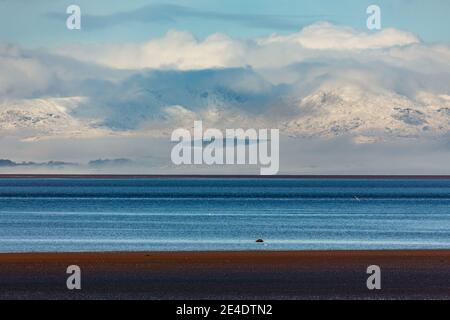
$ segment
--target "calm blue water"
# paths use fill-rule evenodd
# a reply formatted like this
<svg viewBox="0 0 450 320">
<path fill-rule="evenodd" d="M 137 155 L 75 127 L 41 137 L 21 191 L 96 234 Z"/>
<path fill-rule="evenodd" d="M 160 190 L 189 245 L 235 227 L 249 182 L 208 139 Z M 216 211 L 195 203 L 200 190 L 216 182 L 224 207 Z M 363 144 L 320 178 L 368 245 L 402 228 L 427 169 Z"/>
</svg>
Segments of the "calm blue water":
<svg viewBox="0 0 450 320">
<path fill-rule="evenodd" d="M 0 179 L 0 252 L 46 251 L 147 250 L 219 250 L 354 249 L 411 248 L 450 248 L 450 180 L 291 180 L 231 179 L 227 180 L 193 179 L 104 180 L 38 179 Z M 254 243 L 257 238 L 265 238 L 266 244 Z"/>
</svg>

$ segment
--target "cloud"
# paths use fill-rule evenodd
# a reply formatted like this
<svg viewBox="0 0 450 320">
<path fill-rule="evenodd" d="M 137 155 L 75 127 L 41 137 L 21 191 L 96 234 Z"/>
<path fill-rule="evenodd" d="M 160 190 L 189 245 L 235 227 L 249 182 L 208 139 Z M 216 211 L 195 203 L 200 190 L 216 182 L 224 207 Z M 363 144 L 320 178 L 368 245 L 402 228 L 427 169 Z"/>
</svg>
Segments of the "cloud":
<svg viewBox="0 0 450 320">
<path fill-rule="evenodd" d="M 104 126 L 118 130 L 135 130 L 144 127 L 149 130 L 169 133 L 175 125 L 184 124 L 186 119 L 200 115 L 218 123 L 231 124 L 233 120 L 245 118 L 263 112 L 277 102 L 283 87 L 271 84 L 260 75 L 250 68 L 225 68 L 223 69 L 191 70 L 150 70 L 137 73 L 117 83 L 109 82 L 100 86 L 94 81 L 89 81 L 89 87 L 97 90 L 83 88 L 84 95 L 89 96 L 89 100 L 84 107 L 79 108 L 72 113 L 81 119 L 98 118 Z"/>
<path fill-rule="evenodd" d="M 369 33 L 357 31 L 349 27 L 341 26 L 336 26 L 326 22 L 321 22 L 303 28 L 300 32 L 286 36 L 275 35 L 268 38 L 262 39 L 258 42 L 261 45 L 268 45 L 278 43 L 284 44 L 288 43 L 293 44 L 298 44 L 307 49 L 332 50 L 356 50 L 375 49 L 416 44 L 421 42 L 414 34 L 389 28 L 375 33 Z"/>
<path fill-rule="evenodd" d="M 28 96 L 35 92 L 44 89 L 49 86 L 50 76 L 45 66 L 37 59 L 31 55 L 28 55 L 21 51 L 20 48 L 11 44 L 0 44 L 0 97 L 13 96 Z"/>
<path fill-rule="evenodd" d="M 111 26 L 133 22 L 148 23 L 172 23 L 189 19 L 197 19 L 215 21 L 223 21 L 236 24 L 237 23 L 248 27 L 257 28 L 263 28 L 283 30 L 293 30 L 304 24 L 309 23 L 315 19 L 321 19 L 330 18 L 330 16 L 322 15 L 277 15 L 255 14 L 228 13 L 197 9 L 185 6 L 170 4 L 151 4 L 133 10 L 115 13 L 107 15 L 83 15 L 83 23 L 91 30 L 102 28 L 106 28 Z M 64 20 L 66 16 L 56 13 L 48 13 L 47 17 L 60 20 Z"/>
<path fill-rule="evenodd" d="M 256 68 L 279 67 L 313 58 L 331 58 L 360 55 L 373 56 L 378 59 L 382 56 L 386 58 L 407 61 L 400 53 L 413 45 L 421 46 L 421 42 L 417 37 L 410 33 L 392 29 L 387 29 L 374 33 L 361 32 L 348 27 L 338 26 L 323 22 L 311 25 L 289 35 L 274 35 L 264 38 L 245 40 L 233 39 L 223 34 L 214 34 L 203 40 L 198 40 L 191 34 L 187 32 L 171 30 L 164 37 L 137 44 L 106 44 L 89 46 L 77 45 L 67 46 L 58 50 L 60 54 L 67 55 L 74 58 L 105 65 L 111 68 L 126 69 L 140 69 L 144 68 L 190 70 L 199 69 L 252 66 Z M 443 55 L 449 53 L 444 48 L 437 49 Z"/>
<path fill-rule="evenodd" d="M 94 45 L 93 47 L 79 46 L 67 46 L 59 50 L 60 53 L 69 55 L 73 57 L 87 61 L 92 61 L 112 68 L 127 69 L 158 68 L 186 70 L 231 67 L 239 64 L 239 58 L 244 54 L 242 44 L 222 34 L 215 34 L 202 41 L 198 41 L 193 35 L 187 32 L 175 31 L 169 31 L 164 38 L 152 40 L 142 44 L 122 44 Z"/>
<path fill-rule="evenodd" d="M 79 87 L 83 81 L 90 79 L 102 79 L 102 81 L 115 81 L 123 78 L 131 73 L 102 66 L 87 62 L 81 62 L 71 57 L 58 55 L 41 50 L 34 50 L 26 49 L 14 44 L 0 42 L 0 101 L 7 99 L 25 99 L 38 98 L 44 96 L 64 97 Z"/>
</svg>

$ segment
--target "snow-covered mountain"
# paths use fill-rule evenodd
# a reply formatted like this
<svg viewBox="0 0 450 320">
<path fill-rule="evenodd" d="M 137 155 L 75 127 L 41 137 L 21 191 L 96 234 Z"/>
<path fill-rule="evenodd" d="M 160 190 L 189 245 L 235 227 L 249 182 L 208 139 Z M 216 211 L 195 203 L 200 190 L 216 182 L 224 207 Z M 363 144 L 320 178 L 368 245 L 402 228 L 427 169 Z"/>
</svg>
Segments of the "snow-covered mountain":
<svg viewBox="0 0 450 320">
<path fill-rule="evenodd" d="M 293 120 L 285 122 L 282 129 L 291 136 L 312 137 L 318 136 L 331 138 L 336 136 L 349 135 L 353 136 L 356 142 L 365 143 L 394 138 L 412 138 L 441 136 L 450 132 L 450 95 L 438 95 L 424 92 L 420 93 L 413 99 L 391 92 L 375 93 L 362 90 L 354 85 L 326 90 L 321 89 L 299 100 L 297 105 L 298 113 Z"/>
<path fill-rule="evenodd" d="M 225 71 L 199 71 L 186 73 L 170 72 L 159 72 L 136 76 L 118 84 L 109 84 L 98 92 L 97 96 L 8 100 L 0 103 L 0 131 L 2 135 L 13 135 L 25 140 L 33 140 L 54 137 L 96 137 L 110 135 L 146 134 L 150 136 L 169 136 L 174 128 L 181 127 L 190 128 L 195 120 L 203 120 L 204 126 L 223 129 L 230 128 L 279 128 L 282 134 L 297 138 L 331 138 L 349 135 L 356 143 L 368 143 L 398 138 L 439 137 L 450 133 L 450 95 L 431 93 L 424 89 L 410 95 L 404 95 L 378 84 L 368 89 L 364 84 L 338 79 L 316 82 L 307 89 L 304 83 L 290 85 L 273 85 L 249 69 Z"/>
<path fill-rule="evenodd" d="M 96 122 L 91 120 L 79 119 L 71 115 L 72 111 L 86 100 L 80 97 L 71 97 L 69 98 L 27 99 L 4 101 L 0 103 L 0 131 L 3 136 L 7 135 L 11 135 L 20 137 L 24 140 L 34 140 L 51 137 L 78 137 L 97 136 L 105 134 L 109 130 L 96 127 Z"/>
</svg>

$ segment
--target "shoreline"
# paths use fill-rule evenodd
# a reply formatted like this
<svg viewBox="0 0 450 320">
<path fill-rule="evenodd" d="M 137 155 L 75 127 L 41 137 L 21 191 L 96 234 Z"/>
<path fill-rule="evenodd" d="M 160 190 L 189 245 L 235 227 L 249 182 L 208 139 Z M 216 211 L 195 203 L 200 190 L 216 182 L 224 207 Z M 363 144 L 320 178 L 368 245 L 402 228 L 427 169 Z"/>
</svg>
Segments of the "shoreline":
<svg viewBox="0 0 450 320">
<path fill-rule="evenodd" d="M 266 299 L 450 299 L 450 250 L 439 250 L 303 251 L 257 251 L 119 252 L 53 253 L 0 253 L 0 299 L 188 299 L 241 299 L 245 300 Z M 82 291 L 69 291 L 66 287 L 66 268 L 70 265 L 78 265 L 82 271 Z M 381 269 L 382 290 L 369 291 L 366 286 L 369 265 L 379 265 Z"/>
</svg>

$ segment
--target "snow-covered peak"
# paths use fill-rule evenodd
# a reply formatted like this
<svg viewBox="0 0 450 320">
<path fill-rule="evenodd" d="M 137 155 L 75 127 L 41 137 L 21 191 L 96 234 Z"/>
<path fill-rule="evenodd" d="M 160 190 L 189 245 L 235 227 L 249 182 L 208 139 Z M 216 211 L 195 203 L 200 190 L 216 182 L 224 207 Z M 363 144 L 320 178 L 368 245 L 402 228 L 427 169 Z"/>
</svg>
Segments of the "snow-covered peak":
<svg viewBox="0 0 450 320">
<path fill-rule="evenodd" d="M 72 111 L 86 100 L 81 97 L 67 97 L 69 98 L 27 99 L 0 102 L 0 131 L 4 135 L 13 135 L 18 136 L 25 140 L 34 140 L 52 137 L 92 136 L 106 133 L 105 129 L 97 129 L 95 125 L 95 121 L 77 119 L 71 115 Z"/>
</svg>

